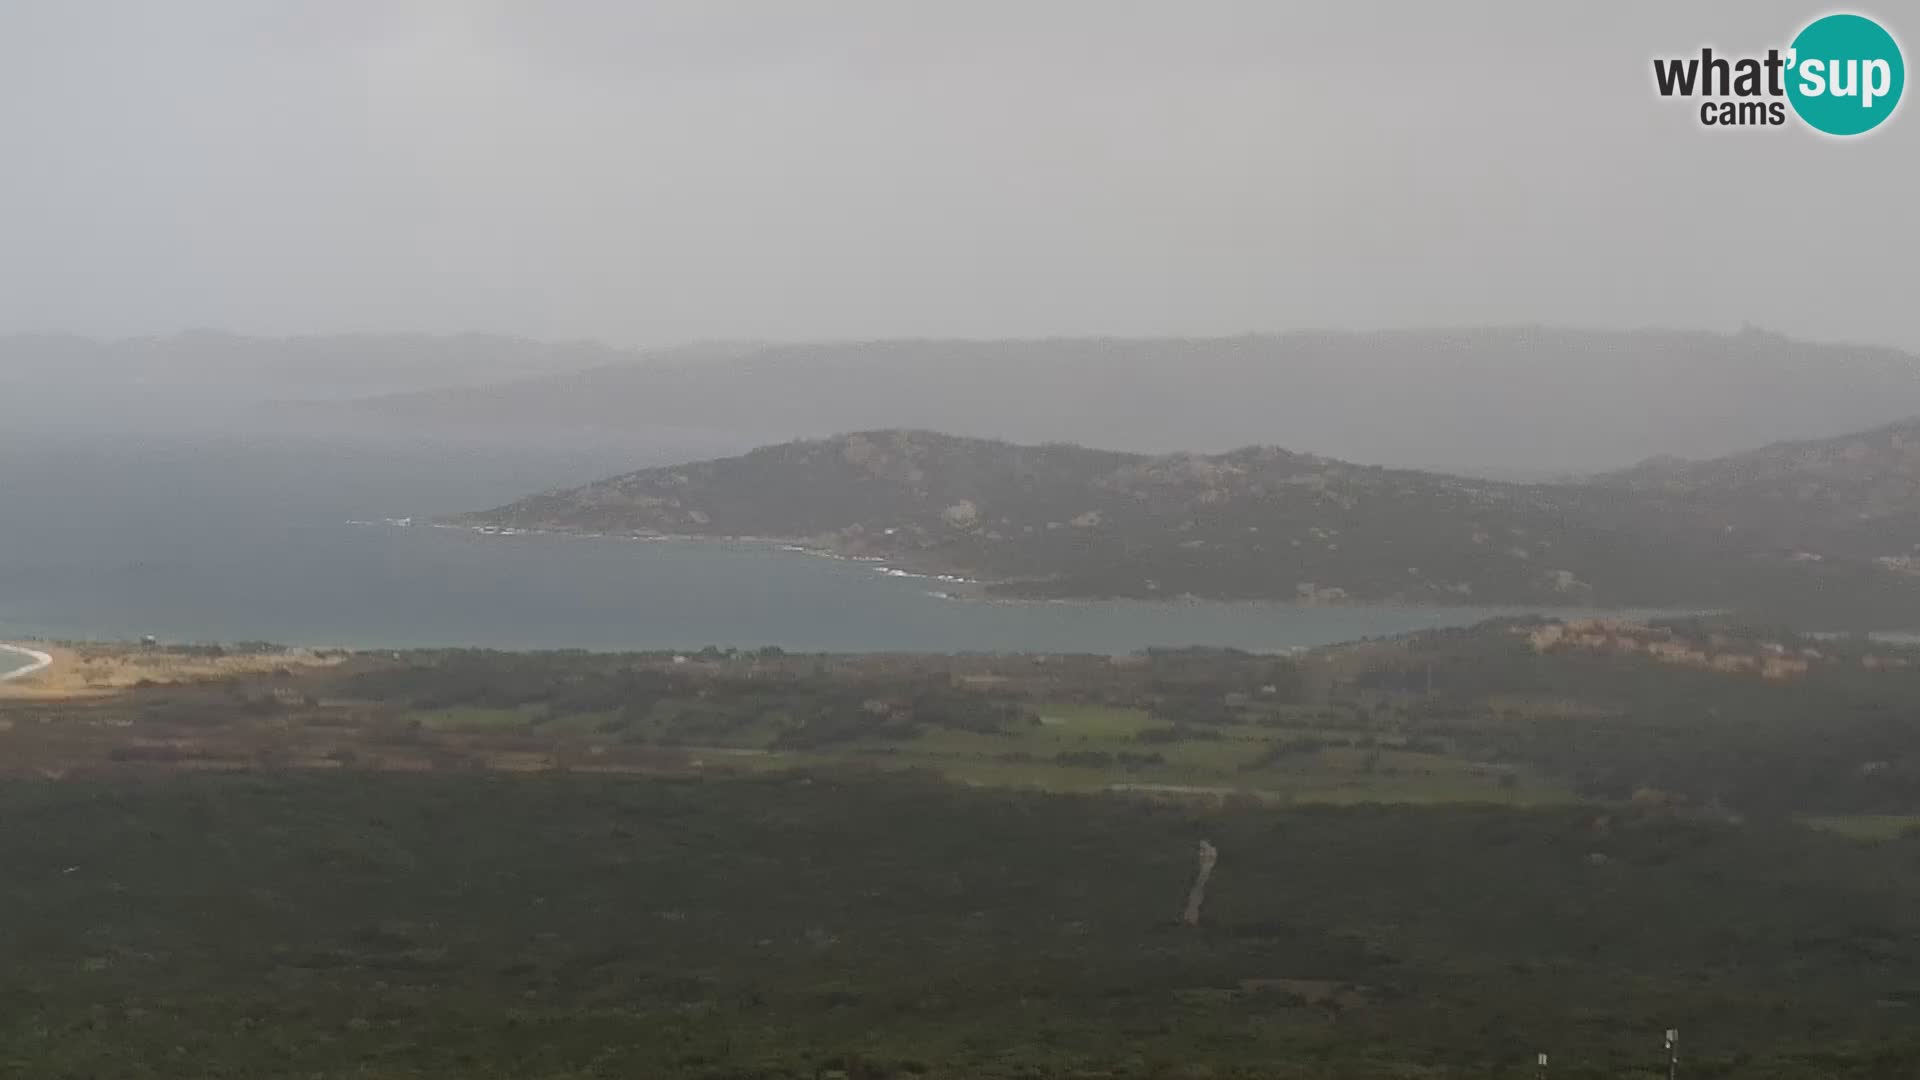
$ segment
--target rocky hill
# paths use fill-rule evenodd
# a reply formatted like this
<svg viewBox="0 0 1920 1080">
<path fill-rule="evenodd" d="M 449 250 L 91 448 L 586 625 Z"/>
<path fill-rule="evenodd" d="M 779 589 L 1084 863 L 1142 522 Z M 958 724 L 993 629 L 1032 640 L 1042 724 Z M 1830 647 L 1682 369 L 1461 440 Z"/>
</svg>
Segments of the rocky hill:
<svg viewBox="0 0 1920 1080">
<path fill-rule="evenodd" d="M 1693 529 L 1716 529 L 1743 534 L 1751 545 L 1796 553 L 1802 560 L 1879 559 L 1885 564 L 1903 563 L 1920 552 L 1920 418 L 1833 438 L 1781 443 L 1708 461 L 1653 459 L 1632 468 L 1597 478 L 1595 483 L 1632 493 L 1657 513 Z"/>
<path fill-rule="evenodd" d="M 1796 548 L 1666 512 L 1677 497 L 1619 478 L 1596 484 L 1515 484 L 1360 465 L 1266 446 L 1215 454 L 1138 455 L 1063 445 L 1026 446 L 907 430 L 883 430 L 781 444 L 733 458 L 636 472 L 456 519 L 480 527 L 787 539 L 836 553 L 880 557 L 902 566 L 986 579 L 998 591 L 1025 596 L 1262 598 L 1299 601 L 1725 607 L 1827 618 L 1920 609 L 1920 592 L 1908 578 L 1868 555 L 1810 559 Z"/>
</svg>

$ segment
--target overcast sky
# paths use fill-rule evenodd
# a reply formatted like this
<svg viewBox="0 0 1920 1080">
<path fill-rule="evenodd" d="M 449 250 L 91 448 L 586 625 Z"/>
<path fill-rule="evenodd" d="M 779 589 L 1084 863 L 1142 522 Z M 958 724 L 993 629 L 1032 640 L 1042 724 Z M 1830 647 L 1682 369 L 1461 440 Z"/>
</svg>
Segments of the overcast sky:
<svg viewBox="0 0 1920 1080">
<path fill-rule="evenodd" d="M 1655 97 L 1652 56 L 1783 46 L 1821 4 L 1197 2 L 880 0 L 871 3 L 419 0 L 9 0 L 0 6 L 0 330 L 123 335 L 210 326 L 254 333 L 479 330 L 646 345 L 693 339 L 1178 333 L 1527 322 L 1732 329 L 1746 321 L 1798 335 L 1920 347 L 1913 261 L 1920 230 L 1920 117 L 1913 102 L 1874 136 L 1843 143 L 1797 129 L 1704 130 L 1692 106 Z M 1891 30 L 1920 42 L 1920 10 L 1881 4 Z"/>
</svg>

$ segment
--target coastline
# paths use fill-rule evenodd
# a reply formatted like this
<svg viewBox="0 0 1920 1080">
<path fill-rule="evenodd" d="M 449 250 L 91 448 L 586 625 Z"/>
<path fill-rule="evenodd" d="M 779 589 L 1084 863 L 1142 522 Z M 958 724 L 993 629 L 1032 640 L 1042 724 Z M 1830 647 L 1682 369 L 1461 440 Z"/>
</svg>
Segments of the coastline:
<svg viewBox="0 0 1920 1080">
<path fill-rule="evenodd" d="M 27 700 L 72 700 L 105 696 L 145 685 L 177 685 L 238 675 L 256 675 L 330 666 L 346 660 L 351 651 L 277 646 L 262 650 L 161 646 L 137 640 L 50 640 L 29 638 L 35 645 L 0 644 L 0 652 L 32 658 L 25 667 L 0 675 L 0 701 Z"/>
<path fill-rule="evenodd" d="M 1487 611 L 1490 618 L 1562 611 L 1576 617 L 1664 618 L 1715 614 L 1723 610 L 1694 604 L 1670 608 L 1637 604 L 1551 603 L 1518 601 L 1452 602 L 1430 597 L 1347 597 L 1331 599 L 1290 596 L 1209 596 L 1185 593 L 1156 596 L 1125 594 L 1052 595 L 1017 591 L 1017 586 L 1033 579 L 973 577 L 945 564 L 908 552 L 885 555 L 842 552 L 803 537 L 685 533 L 598 531 L 565 526 L 510 526 L 470 523 L 452 519 L 409 519 L 351 521 L 347 524 L 407 527 L 424 520 L 431 528 L 470 533 L 489 538 L 542 537 L 632 542 L 734 545 L 763 548 L 820 559 L 864 565 L 881 576 L 921 580 L 940 587 L 927 595 L 944 600 L 1016 606 L 1031 605 L 1062 606 L 1084 605 L 1195 606 L 1349 610 L 1388 609 L 1427 611 Z"/>
<path fill-rule="evenodd" d="M 953 588 L 953 592 L 932 593 L 940 599 L 1003 600 L 1022 600 L 1027 598 L 995 596 L 987 590 L 1010 582 L 971 578 L 943 566 L 930 566 L 905 554 L 889 556 L 843 552 L 821 546 L 804 537 L 636 532 L 607 532 L 568 527 L 489 525 L 442 519 L 428 521 L 430 528 L 467 532 L 486 537 L 546 537 L 650 543 L 729 544 L 763 548 L 828 560 L 863 564 L 882 576 L 924 580 Z M 349 525 L 381 525 L 410 528 L 416 519 L 385 519 L 381 522 L 349 521 Z"/>
<path fill-rule="evenodd" d="M 46 652 L 14 644 L 0 643 L 0 652 L 26 657 L 29 661 L 28 665 L 0 674 L 0 684 L 30 676 L 53 666 L 53 657 Z"/>
</svg>

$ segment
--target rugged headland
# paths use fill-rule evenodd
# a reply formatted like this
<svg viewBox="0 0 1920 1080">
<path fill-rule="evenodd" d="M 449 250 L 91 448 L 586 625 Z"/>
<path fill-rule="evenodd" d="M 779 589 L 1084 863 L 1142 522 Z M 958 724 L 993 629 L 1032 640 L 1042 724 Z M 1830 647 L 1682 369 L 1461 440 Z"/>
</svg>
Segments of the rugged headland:
<svg viewBox="0 0 1920 1080">
<path fill-rule="evenodd" d="M 1251 447 L 1222 454 L 1140 455 L 1058 444 L 1027 446 L 908 430 L 872 431 L 766 447 L 738 457 L 638 471 L 453 519 L 466 526 L 625 534 L 779 538 L 823 550 L 984 579 L 1001 594 L 1037 597 L 1183 597 L 1339 602 L 1715 607 L 1834 623 L 1895 625 L 1920 614 L 1920 579 L 1912 570 L 1920 464 L 1920 423 L 1908 422 L 1842 438 L 1777 446 L 1707 463 L 1659 462 L 1577 483 L 1510 483 L 1356 464 L 1272 447 Z"/>
</svg>

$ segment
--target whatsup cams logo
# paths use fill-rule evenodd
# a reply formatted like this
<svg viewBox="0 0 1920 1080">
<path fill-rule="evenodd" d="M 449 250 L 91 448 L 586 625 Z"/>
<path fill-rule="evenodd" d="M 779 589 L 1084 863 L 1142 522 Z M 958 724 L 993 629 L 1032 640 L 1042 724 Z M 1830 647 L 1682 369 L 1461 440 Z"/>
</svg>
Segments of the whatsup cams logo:
<svg viewBox="0 0 1920 1080">
<path fill-rule="evenodd" d="M 1870 18 L 1855 14 L 1828 14 L 1804 26 L 1785 49 L 1769 48 L 1764 56 L 1723 56 L 1706 46 L 1695 56 L 1656 58 L 1653 62 L 1655 86 L 1662 98 L 1698 99 L 1699 124 L 1711 128 L 1788 125 L 1790 115 L 1816 131 L 1833 136 L 1857 136 L 1878 128 L 1895 112 L 1904 88 L 1904 64 L 1900 46 L 1888 30 Z"/>
</svg>

